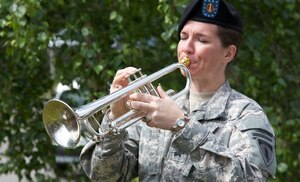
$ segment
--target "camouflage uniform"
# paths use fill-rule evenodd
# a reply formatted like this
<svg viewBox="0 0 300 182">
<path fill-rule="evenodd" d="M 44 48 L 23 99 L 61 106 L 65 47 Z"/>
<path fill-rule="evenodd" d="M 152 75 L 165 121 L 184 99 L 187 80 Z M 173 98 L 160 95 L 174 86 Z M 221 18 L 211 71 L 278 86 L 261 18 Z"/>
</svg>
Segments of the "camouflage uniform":
<svg viewBox="0 0 300 182">
<path fill-rule="evenodd" d="M 270 175 L 274 177 L 276 168 L 275 147 L 275 138 L 274 133 L 262 108 L 254 101 L 230 88 L 227 81 L 214 95 L 208 102 L 199 105 L 198 109 L 191 112 L 189 110 L 189 102 L 186 95 L 177 100 L 178 105 L 185 111 L 190 113 L 191 119 L 184 129 L 175 134 L 170 131 L 153 128 L 148 127 L 144 122 L 139 122 L 129 128 L 117 136 L 104 138 L 103 141 L 96 143 L 92 142 L 88 143 L 82 151 L 80 158 L 83 167 L 88 177 L 95 181 L 129 181 L 134 177 L 139 176 L 140 181 L 206 181 L 210 182 L 217 181 L 265 181 L 266 177 Z"/>
</svg>

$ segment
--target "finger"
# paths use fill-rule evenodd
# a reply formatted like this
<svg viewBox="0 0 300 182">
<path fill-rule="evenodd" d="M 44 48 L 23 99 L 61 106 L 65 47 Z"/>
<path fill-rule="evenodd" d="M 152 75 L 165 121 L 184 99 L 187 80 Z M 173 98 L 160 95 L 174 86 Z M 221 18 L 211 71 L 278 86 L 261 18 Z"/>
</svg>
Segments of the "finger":
<svg viewBox="0 0 300 182">
<path fill-rule="evenodd" d="M 123 86 L 115 83 L 112 83 L 110 87 L 110 93 L 112 93 L 116 91 L 121 89 L 122 87 L 123 89 Z"/>
<path fill-rule="evenodd" d="M 151 122 L 151 117 L 150 119 L 149 115 L 146 114 L 142 119 L 142 121 L 146 123 L 147 124 Z"/>
<path fill-rule="evenodd" d="M 131 105 L 132 101 L 133 100 L 127 100 L 126 105 L 129 110 L 132 110 L 133 109 Z"/>
<path fill-rule="evenodd" d="M 144 102 L 132 100 L 130 103 L 131 107 L 131 108 L 139 110 L 148 111 L 149 111 L 153 110 L 151 104 Z"/>
<path fill-rule="evenodd" d="M 161 99 L 162 98 L 163 99 L 168 98 L 168 94 L 164 91 L 161 85 L 160 84 L 157 88 L 158 93 Z"/>
<path fill-rule="evenodd" d="M 157 97 L 152 95 L 141 93 L 134 93 L 132 94 L 128 97 L 132 100 L 143 102 L 149 103 L 156 100 L 157 99 L 159 98 Z"/>
<path fill-rule="evenodd" d="M 119 70 L 117 72 L 112 82 L 110 90 L 113 91 L 118 90 L 128 85 L 129 83 L 128 77 L 132 74 L 136 72 L 137 69 L 133 67 L 127 67 L 127 68 Z"/>
<path fill-rule="evenodd" d="M 124 74 L 128 73 L 131 74 L 137 71 L 137 68 L 133 67 L 126 67 L 126 68 L 118 70 L 116 74 L 116 75 L 120 75 L 126 73 Z"/>
<path fill-rule="evenodd" d="M 154 127 L 154 125 L 152 121 L 150 120 L 151 121 L 147 121 L 145 122 L 148 127 Z"/>
<path fill-rule="evenodd" d="M 132 67 L 128 67 L 117 71 L 116 75 L 115 73 L 114 81 L 116 81 L 124 79 L 125 78 L 126 80 L 129 76 L 137 71 L 137 68 Z"/>
<path fill-rule="evenodd" d="M 115 84 L 111 84 L 110 89 L 110 93 L 112 93 L 122 88 L 122 86 L 120 85 Z"/>
<path fill-rule="evenodd" d="M 128 84 L 128 80 L 127 77 L 128 79 L 128 74 L 126 73 L 121 73 L 123 74 L 119 74 L 115 76 L 112 82 L 112 84 L 113 86 L 125 84 Z"/>
</svg>

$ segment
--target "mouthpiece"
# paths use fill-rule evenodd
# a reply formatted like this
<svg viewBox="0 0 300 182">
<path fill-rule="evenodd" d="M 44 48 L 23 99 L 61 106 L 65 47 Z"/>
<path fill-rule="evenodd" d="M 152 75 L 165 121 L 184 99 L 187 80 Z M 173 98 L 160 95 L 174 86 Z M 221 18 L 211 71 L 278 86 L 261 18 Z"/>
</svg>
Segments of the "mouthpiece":
<svg viewBox="0 0 300 182">
<path fill-rule="evenodd" d="M 190 59 L 187 57 L 185 57 L 178 62 L 186 66 L 189 66 L 190 62 Z"/>
</svg>

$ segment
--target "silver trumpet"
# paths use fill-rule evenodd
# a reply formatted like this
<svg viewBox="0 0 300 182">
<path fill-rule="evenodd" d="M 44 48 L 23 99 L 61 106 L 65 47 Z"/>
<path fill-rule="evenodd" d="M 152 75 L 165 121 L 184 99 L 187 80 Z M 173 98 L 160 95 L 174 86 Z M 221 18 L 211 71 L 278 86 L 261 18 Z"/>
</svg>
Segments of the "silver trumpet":
<svg viewBox="0 0 300 182">
<path fill-rule="evenodd" d="M 181 69 L 185 74 L 186 80 L 186 84 L 185 88 L 169 97 L 175 99 L 188 92 L 191 84 L 191 77 L 187 68 L 184 64 L 188 65 L 190 61 L 188 58 L 184 58 L 181 63 L 176 63 L 166 67 L 148 76 L 142 74 L 139 68 L 138 73 L 134 74 L 135 80 L 130 82 L 128 86 L 114 92 L 95 101 L 82 106 L 74 110 L 69 105 L 62 101 L 57 99 L 52 99 L 45 104 L 42 115 L 44 126 L 51 139 L 60 146 L 66 148 L 74 148 L 79 142 L 82 133 L 92 140 L 99 141 L 106 135 L 111 134 L 116 134 L 140 120 L 145 116 L 142 112 L 134 109 L 129 110 L 128 112 L 116 119 L 109 122 L 109 125 L 106 131 L 96 131 L 92 125 L 96 123 L 100 128 L 100 122 L 98 122 L 95 116 L 97 112 L 102 111 L 113 103 L 121 99 L 135 91 L 152 94 L 153 95 L 159 96 L 151 82 L 156 80 L 177 69 Z"/>
</svg>

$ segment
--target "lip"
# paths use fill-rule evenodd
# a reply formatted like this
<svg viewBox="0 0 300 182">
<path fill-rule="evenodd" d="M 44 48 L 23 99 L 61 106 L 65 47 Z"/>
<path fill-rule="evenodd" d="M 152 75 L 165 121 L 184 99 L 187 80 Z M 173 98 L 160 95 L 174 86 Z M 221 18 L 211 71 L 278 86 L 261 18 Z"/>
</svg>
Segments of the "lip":
<svg viewBox="0 0 300 182">
<path fill-rule="evenodd" d="M 190 61 L 190 64 L 188 65 L 194 64 L 197 62 L 190 57 L 186 56 L 184 57 L 188 57 Z M 183 56 L 182 60 L 184 58 Z"/>
<path fill-rule="evenodd" d="M 196 67 L 197 65 L 197 61 L 195 60 L 190 60 L 190 63 L 187 67 L 190 69 L 192 69 Z"/>
</svg>

